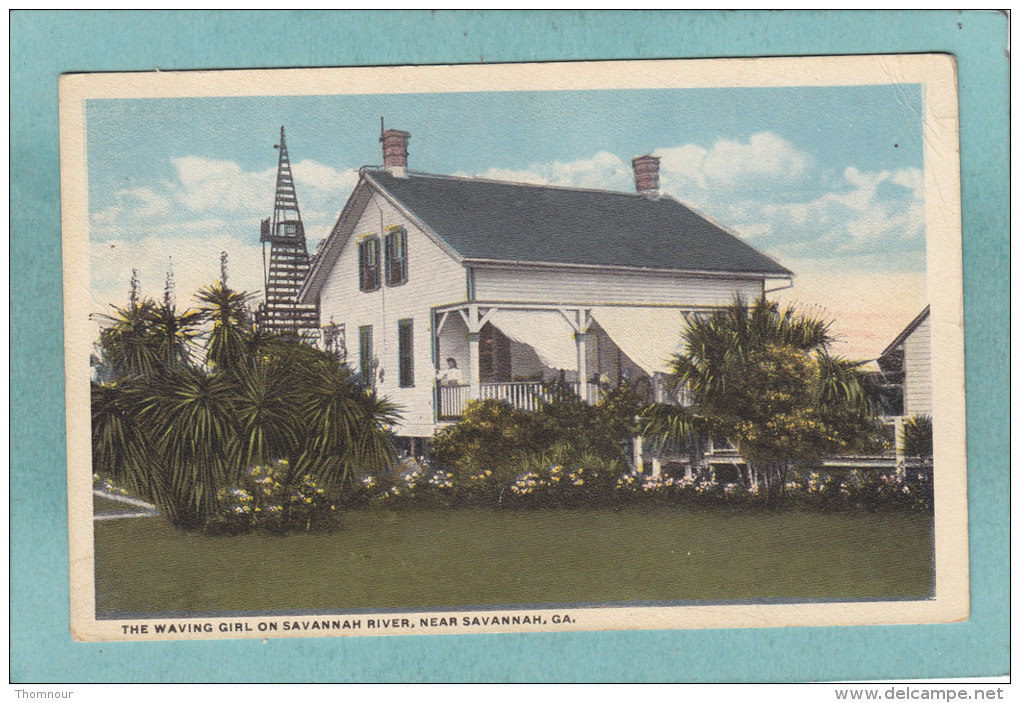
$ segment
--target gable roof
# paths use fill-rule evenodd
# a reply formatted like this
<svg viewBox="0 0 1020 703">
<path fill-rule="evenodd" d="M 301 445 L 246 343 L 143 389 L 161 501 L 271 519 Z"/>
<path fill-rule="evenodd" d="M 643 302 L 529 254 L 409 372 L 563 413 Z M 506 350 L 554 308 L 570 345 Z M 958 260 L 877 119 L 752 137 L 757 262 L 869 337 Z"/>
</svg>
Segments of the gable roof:
<svg viewBox="0 0 1020 703">
<path fill-rule="evenodd" d="M 637 194 L 533 185 L 409 172 L 406 177 L 394 177 L 384 170 L 364 170 L 368 178 L 422 222 L 464 260 L 482 262 L 516 262 L 710 272 L 730 272 L 788 276 L 793 273 L 696 212 L 669 197 L 648 198 Z"/>
<path fill-rule="evenodd" d="M 374 190 L 379 191 L 419 225 L 458 261 L 469 263 L 519 263 L 570 266 L 584 266 L 787 277 L 793 273 L 701 215 L 668 196 L 651 199 L 639 194 L 526 184 L 408 172 L 406 177 L 394 177 L 384 170 L 366 167 L 326 241 L 311 260 L 311 269 L 298 296 L 301 303 L 315 299 Z"/>
</svg>

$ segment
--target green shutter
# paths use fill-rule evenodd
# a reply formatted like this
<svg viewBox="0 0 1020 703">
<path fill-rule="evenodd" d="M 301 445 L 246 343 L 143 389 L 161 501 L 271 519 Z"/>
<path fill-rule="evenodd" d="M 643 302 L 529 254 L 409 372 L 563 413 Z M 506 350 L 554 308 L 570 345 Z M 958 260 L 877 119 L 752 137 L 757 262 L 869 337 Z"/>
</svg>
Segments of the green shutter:
<svg viewBox="0 0 1020 703">
<path fill-rule="evenodd" d="M 374 236 L 363 240 L 358 244 L 359 262 L 359 286 L 362 291 L 372 291 L 379 288 L 379 238 Z"/>
<path fill-rule="evenodd" d="M 413 347 L 413 319 L 403 319 L 398 321 L 398 343 L 399 365 L 399 386 L 405 388 L 414 386 Z"/>
<path fill-rule="evenodd" d="M 366 243 L 365 241 L 358 242 L 359 279 L 359 289 L 363 291 L 366 289 L 366 251 L 365 247 Z"/>
<path fill-rule="evenodd" d="M 367 382 L 369 378 L 370 364 L 373 352 L 372 335 L 372 326 L 368 325 L 359 327 L 359 371 L 363 379 Z"/>
<path fill-rule="evenodd" d="M 369 290 L 375 290 L 380 287 L 379 263 L 379 241 L 377 237 L 373 237 L 369 242 Z"/>
<path fill-rule="evenodd" d="M 386 284 L 391 286 L 403 284 L 407 279 L 406 231 L 401 227 L 386 235 L 384 242 Z"/>
<path fill-rule="evenodd" d="M 406 282 L 408 277 L 407 270 L 407 244 L 406 231 L 401 228 L 398 240 L 399 241 L 400 263 L 400 269 L 401 283 Z"/>
</svg>

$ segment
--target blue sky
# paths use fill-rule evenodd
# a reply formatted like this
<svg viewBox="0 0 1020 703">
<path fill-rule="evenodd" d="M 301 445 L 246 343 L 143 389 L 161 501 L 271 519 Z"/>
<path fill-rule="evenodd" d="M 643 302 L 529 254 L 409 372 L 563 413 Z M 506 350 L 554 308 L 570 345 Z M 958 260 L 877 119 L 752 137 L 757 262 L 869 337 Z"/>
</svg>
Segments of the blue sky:
<svg viewBox="0 0 1020 703">
<path fill-rule="evenodd" d="M 311 249 L 327 233 L 355 183 L 358 166 L 380 163 L 379 122 L 411 132 L 409 167 L 414 170 L 632 191 L 631 157 L 650 152 L 662 157 L 662 189 L 716 220 L 798 274 L 799 303 L 821 306 L 832 316 L 869 318 L 869 309 L 843 310 L 846 286 L 860 285 L 873 295 L 876 286 L 898 297 L 888 320 L 872 330 L 874 346 L 913 316 L 912 308 L 924 304 L 923 154 L 921 88 L 915 84 L 853 87 L 693 89 L 118 100 L 90 100 L 86 109 L 93 310 L 124 301 L 132 267 L 138 268 L 144 292 L 158 294 L 168 267 L 173 269 L 182 298 L 218 274 L 220 250 L 229 252 L 231 283 L 255 290 L 261 285 L 258 220 L 271 214 L 279 126 L 284 126 Z"/>
</svg>

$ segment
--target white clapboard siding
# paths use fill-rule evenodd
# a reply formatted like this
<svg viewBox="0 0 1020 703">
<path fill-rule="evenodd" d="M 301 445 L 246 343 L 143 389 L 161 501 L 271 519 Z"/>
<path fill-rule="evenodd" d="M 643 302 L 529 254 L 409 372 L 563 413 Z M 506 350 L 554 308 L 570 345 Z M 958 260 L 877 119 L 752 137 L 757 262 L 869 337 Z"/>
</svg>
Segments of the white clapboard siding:
<svg viewBox="0 0 1020 703">
<path fill-rule="evenodd" d="M 474 275 L 474 290 L 476 300 L 611 305 L 616 304 L 714 306 L 729 304 L 738 294 L 746 300 L 756 299 L 762 293 L 762 281 L 721 277 L 703 277 L 681 274 L 670 275 L 619 271 L 583 271 L 510 268 L 476 268 Z"/>
<path fill-rule="evenodd" d="M 930 328 L 930 317 L 926 317 L 904 341 L 904 414 L 908 416 L 923 414 L 932 415 L 931 333 Z"/>
<path fill-rule="evenodd" d="M 359 327 L 372 324 L 374 353 L 384 374 L 376 390 L 402 407 L 403 419 L 396 432 L 404 436 L 430 436 L 433 432 L 433 380 L 435 376 L 431 345 L 431 309 L 436 306 L 464 301 L 466 296 L 466 275 L 463 267 L 384 199 L 374 194 L 327 277 L 320 293 L 321 317 L 324 324 L 332 320 L 345 325 L 348 362 L 356 371 L 359 366 Z M 383 238 L 386 228 L 394 225 L 404 226 L 407 233 L 407 282 L 398 286 L 386 286 L 384 278 L 380 288 L 372 292 L 359 291 L 357 241 L 366 234 L 380 236 L 380 260 L 384 260 Z M 399 388 L 398 320 L 413 318 L 414 387 Z"/>
</svg>

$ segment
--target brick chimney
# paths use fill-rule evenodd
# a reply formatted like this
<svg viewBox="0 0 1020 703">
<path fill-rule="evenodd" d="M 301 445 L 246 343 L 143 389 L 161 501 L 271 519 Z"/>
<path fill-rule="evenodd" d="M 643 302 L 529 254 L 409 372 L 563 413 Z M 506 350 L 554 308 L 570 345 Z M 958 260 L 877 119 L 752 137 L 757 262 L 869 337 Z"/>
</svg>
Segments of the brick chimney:
<svg viewBox="0 0 1020 703">
<path fill-rule="evenodd" d="M 390 174 L 397 177 L 406 177 L 406 171 L 408 152 L 407 146 L 410 136 L 409 132 L 387 128 L 382 134 L 379 140 L 382 144 L 384 163 L 385 167 Z"/>
<path fill-rule="evenodd" d="M 659 168 L 660 158 L 650 155 L 644 155 L 633 158 L 632 163 L 635 175 L 635 184 L 637 193 L 651 199 L 659 195 Z"/>
</svg>

